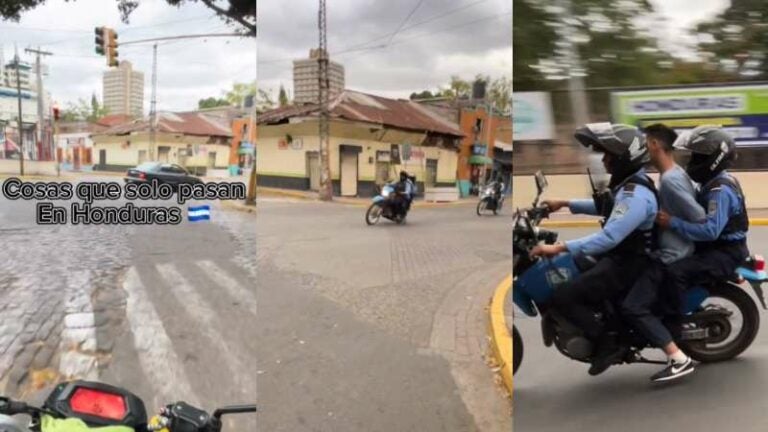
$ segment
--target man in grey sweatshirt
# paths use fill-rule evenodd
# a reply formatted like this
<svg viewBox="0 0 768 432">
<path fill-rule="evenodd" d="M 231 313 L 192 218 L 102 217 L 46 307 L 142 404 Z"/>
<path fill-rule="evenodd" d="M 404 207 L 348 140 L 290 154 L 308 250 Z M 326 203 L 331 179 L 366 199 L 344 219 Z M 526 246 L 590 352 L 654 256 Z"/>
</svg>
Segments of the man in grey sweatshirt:
<svg viewBox="0 0 768 432">
<path fill-rule="evenodd" d="M 663 230 L 659 239 L 659 249 L 653 262 L 634 284 L 622 305 L 623 314 L 653 345 L 664 350 L 669 360 L 668 367 L 651 377 L 652 381 L 668 381 L 690 374 L 694 369 L 692 360 L 676 345 L 670 332 L 652 310 L 657 301 L 668 301 L 670 297 L 661 291 L 668 265 L 693 254 L 695 247 L 693 243 L 681 237 L 672 230 Z M 659 200 L 660 208 L 670 214 L 690 222 L 702 221 L 706 216 L 704 209 L 696 202 L 694 185 L 683 168 L 676 164 L 673 155 L 673 145 L 678 136 L 672 129 L 660 124 L 655 124 L 644 128 L 652 163 L 661 174 L 659 189 Z"/>
</svg>

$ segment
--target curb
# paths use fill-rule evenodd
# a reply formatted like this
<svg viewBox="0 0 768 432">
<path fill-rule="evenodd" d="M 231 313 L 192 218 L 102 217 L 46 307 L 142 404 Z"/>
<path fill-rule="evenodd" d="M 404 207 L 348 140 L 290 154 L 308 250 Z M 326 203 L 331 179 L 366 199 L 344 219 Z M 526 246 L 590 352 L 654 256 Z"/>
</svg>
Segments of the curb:
<svg viewBox="0 0 768 432">
<path fill-rule="evenodd" d="M 512 285 L 512 275 L 510 274 L 498 285 L 490 302 L 489 313 L 489 324 L 488 329 L 490 338 L 492 353 L 499 368 L 499 372 L 504 383 L 511 396 L 513 393 L 513 374 L 512 370 L 513 358 L 513 351 L 512 338 L 509 329 L 510 327 L 506 321 L 504 310 L 505 299 Z"/>
<path fill-rule="evenodd" d="M 554 228 L 571 228 L 594 227 L 600 227 L 599 221 L 587 220 L 559 221 L 546 220 L 541 222 L 540 226 Z M 749 224 L 753 226 L 768 226 L 768 218 L 749 218 Z"/>
<path fill-rule="evenodd" d="M 256 213 L 258 207 L 254 206 L 248 206 L 243 203 L 230 201 L 224 200 L 226 201 L 221 201 L 221 205 L 226 208 L 231 209 L 237 211 L 249 213 Z"/>
</svg>

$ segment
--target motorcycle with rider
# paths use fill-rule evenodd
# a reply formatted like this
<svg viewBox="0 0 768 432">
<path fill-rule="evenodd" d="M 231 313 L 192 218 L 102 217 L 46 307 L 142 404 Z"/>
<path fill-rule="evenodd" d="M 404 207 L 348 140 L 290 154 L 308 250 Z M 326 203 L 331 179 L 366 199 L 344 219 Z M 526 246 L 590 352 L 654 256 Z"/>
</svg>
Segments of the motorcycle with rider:
<svg viewBox="0 0 768 432">
<path fill-rule="evenodd" d="M 397 182 L 386 184 L 381 188 L 380 192 L 372 199 L 372 203 L 367 210 L 365 218 L 368 225 L 376 225 L 382 217 L 393 221 L 398 224 L 404 224 L 416 192 L 416 178 L 405 171 L 401 171 Z"/>
<path fill-rule="evenodd" d="M 547 201 L 540 205 L 540 197 L 547 184 L 542 173 L 535 175 L 538 192 L 531 208 L 516 212 L 513 236 L 513 301 L 527 316 L 540 316 L 543 342 L 547 346 L 554 346 L 569 358 L 590 364 L 590 374 L 598 375 L 614 364 L 645 363 L 663 364 L 668 367 L 657 376 L 666 379 L 682 376 L 693 367 L 647 359 L 640 352 L 647 347 L 656 347 L 642 331 L 626 323 L 622 308 L 623 296 L 650 265 L 658 248 L 659 227 L 665 215 L 659 212 L 658 191 L 643 169 L 649 160 L 644 134 L 632 126 L 603 123 L 585 125 L 577 130 L 575 137 L 582 145 L 603 153 L 603 162 L 611 178 L 605 191 L 594 188 L 592 200 Z M 760 319 L 756 304 L 742 286 L 747 280 L 765 309 L 761 284 L 767 280 L 763 258 L 745 253 L 729 267 L 721 267 L 719 272 L 704 271 L 701 266 L 687 264 L 686 281 L 694 281 L 680 292 L 678 308 L 674 314 L 675 342 L 694 360 L 701 362 L 723 361 L 736 357 L 749 347 L 756 337 Z M 558 244 L 558 233 L 540 228 L 539 224 L 552 212 L 566 206 L 574 213 L 584 213 L 602 217 L 602 230 L 586 237 Z M 719 134 L 700 133 L 694 136 L 689 135 L 677 145 L 694 153 L 688 171 L 699 169 L 703 159 L 711 167 L 731 158 L 735 150 L 732 141 L 713 142 L 724 138 Z M 713 242 L 722 246 L 724 241 L 738 241 L 744 248 L 731 246 L 735 249 L 746 251 L 743 221 L 746 217 L 746 206 L 735 200 L 728 213 L 735 222 L 727 229 L 720 225 Z M 513 359 L 516 372 L 522 361 L 522 338 L 515 327 Z M 731 178 L 704 185 L 705 195 L 713 189 L 721 188 Z M 654 309 L 659 319 L 669 319 L 669 313 Z M 707 220 L 721 220 L 710 207 Z M 682 231 L 687 225 L 678 221 L 670 224 Z M 723 177 L 720 166 L 710 179 Z M 700 264 L 701 257 L 695 254 L 690 260 Z M 701 277 L 692 277 L 690 269 L 698 270 Z M 725 187 L 738 188 L 730 182 Z"/>
<path fill-rule="evenodd" d="M 490 211 L 496 216 L 502 207 L 504 202 L 504 193 L 505 187 L 502 176 L 500 174 L 496 179 L 485 186 L 480 193 L 480 198 L 476 210 L 477 215 L 480 216 L 485 212 Z"/>
</svg>

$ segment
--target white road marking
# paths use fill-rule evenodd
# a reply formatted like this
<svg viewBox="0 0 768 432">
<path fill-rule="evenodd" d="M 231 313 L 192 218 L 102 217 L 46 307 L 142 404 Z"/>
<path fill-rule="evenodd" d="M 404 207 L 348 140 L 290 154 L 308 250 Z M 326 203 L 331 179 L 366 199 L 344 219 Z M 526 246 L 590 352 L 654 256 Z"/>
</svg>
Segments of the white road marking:
<svg viewBox="0 0 768 432">
<path fill-rule="evenodd" d="M 126 309 L 127 315 L 134 338 L 139 357 L 139 361 L 154 391 L 155 396 L 153 406 L 160 406 L 178 400 L 185 400 L 189 403 L 198 406 L 200 400 L 193 392 L 183 364 L 179 359 L 174 349 L 171 341 L 158 314 L 148 296 L 135 268 L 131 268 L 128 272 L 124 284 L 124 288 L 128 295 Z"/>
<path fill-rule="evenodd" d="M 223 269 L 218 265 L 211 261 L 201 261 L 197 263 L 199 267 L 203 268 L 213 281 L 227 290 L 230 295 L 247 306 L 250 311 L 255 314 L 257 305 L 256 297 L 253 292 L 244 287 L 236 280 L 232 277 Z"/>
<path fill-rule="evenodd" d="M 245 395 L 252 395 L 256 388 L 255 383 L 250 373 L 252 367 L 244 363 L 241 356 L 234 352 L 226 342 L 226 338 L 216 329 L 217 314 L 208 306 L 203 298 L 173 264 L 160 264 L 156 267 L 181 305 L 186 309 L 187 313 L 199 321 L 199 327 L 218 352 L 227 371 L 229 376 L 237 377 L 241 393 Z"/>
<path fill-rule="evenodd" d="M 72 272 L 67 278 L 67 288 L 65 292 L 65 307 L 64 328 L 61 336 L 59 370 L 62 375 L 69 379 L 79 378 L 77 379 L 98 380 L 98 364 L 95 352 L 97 348 L 95 321 L 91 299 L 93 289 L 90 280 L 90 274 L 86 271 Z"/>
</svg>

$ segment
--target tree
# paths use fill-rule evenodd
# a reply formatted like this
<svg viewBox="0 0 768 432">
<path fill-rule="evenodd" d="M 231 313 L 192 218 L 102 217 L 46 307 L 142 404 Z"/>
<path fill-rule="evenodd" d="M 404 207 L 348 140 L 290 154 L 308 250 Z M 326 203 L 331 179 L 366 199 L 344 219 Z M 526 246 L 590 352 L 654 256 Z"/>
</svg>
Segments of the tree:
<svg viewBox="0 0 768 432">
<path fill-rule="evenodd" d="M 224 98 L 230 104 L 242 108 L 244 107 L 246 97 L 257 95 L 257 87 L 255 83 L 234 83 L 231 90 L 223 92 Z"/>
<path fill-rule="evenodd" d="M 101 107 L 96 96 L 94 92 L 92 95 L 89 115 L 85 118 L 89 121 L 93 122 L 107 115 L 108 111 L 105 107 Z M 84 101 L 80 101 L 81 107 L 84 103 Z"/>
<path fill-rule="evenodd" d="M 85 121 L 94 122 L 108 114 L 108 110 L 104 107 L 101 107 L 96 98 L 93 94 L 90 104 L 87 100 L 82 98 L 78 99 L 77 103 L 67 102 L 67 108 L 62 110 L 61 117 L 62 121 Z"/>
<path fill-rule="evenodd" d="M 702 55 L 716 65 L 719 69 L 732 74 L 736 74 L 746 79 L 768 79 L 768 9 L 766 9 L 764 0 L 734 0 L 726 10 L 712 20 L 698 24 L 696 31 L 699 35 L 700 42 L 698 47 Z"/>
<path fill-rule="evenodd" d="M 469 82 L 462 79 L 458 76 L 451 76 L 451 81 L 448 87 L 442 90 L 442 96 L 448 97 L 454 99 L 468 98 L 471 94 L 471 90 L 472 86 Z"/>
<path fill-rule="evenodd" d="M 513 71 L 514 88 L 518 91 L 537 89 L 541 90 L 546 83 L 543 72 L 534 66 L 554 55 L 555 44 L 557 36 L 551 23 L 555 21 L 555 17 L 544 9 L 537 7 L 529 0 L 513 0 L 513 48 L 514 52 Z"/>
<path fill-rule="evenodd" d="M 230 105 L 229 101 L 225 99 L 212 97 L 207 97 L 209 98 L 202 99 L 198 101 L 198 109 L 202 109 L 213 108 L 221 106 L 228 106 Z"/>
<path fill-rule="evenodd" d="M 419 93 L 415 93 L 415 92 L 410 95 L 410 100 L 429 99 L 436 97 L 432 92 L 428 90 L 425 90 Z"/>
<path fill-rule="evenodd" d="M 225 2 L 221 0 L 164 0 L 170 5 L 179 7 L 184 4 L 200 2 L 213 11 L 228 23 L 235 22 L 240 24 L 244 34 L 256 37 L 256 2 L 252 0 L 229 0 Z M 8 20 L 19 21 L 22 13 L 33 9 L 46 3 L 46 0 L 16 0 L 14 1 L 0 1 L 0 17 Z M 117 0 L 118 7 L 123 22 L 128 23 L 131 14 L 139 5 L 142 0 Z"/>
<path fill-rule="evenodd" d="M 490 87 L 487 91 L 487 98 L 493 102 L 495 107 L 503 113 L 508 113 L 511 107 L 511 100 L 512 94 L 511 80 L 504 76 L 491 81 Z"/>
<path fill-rule="evenodd" d="M 290 101 L 289 100 L 286 92 L 282 84 L 281 83 L 279 90 L 278 100 L 279 102 L 279 106 L 282 107 L 289 105 Z"/>
</svg>

